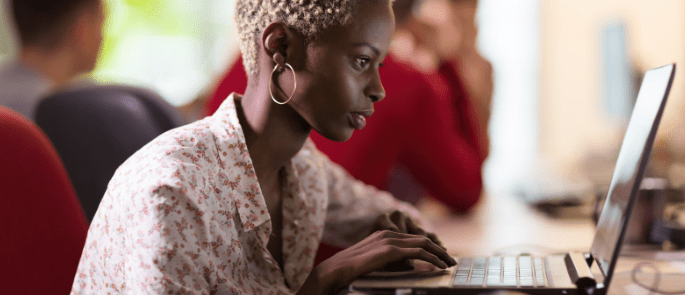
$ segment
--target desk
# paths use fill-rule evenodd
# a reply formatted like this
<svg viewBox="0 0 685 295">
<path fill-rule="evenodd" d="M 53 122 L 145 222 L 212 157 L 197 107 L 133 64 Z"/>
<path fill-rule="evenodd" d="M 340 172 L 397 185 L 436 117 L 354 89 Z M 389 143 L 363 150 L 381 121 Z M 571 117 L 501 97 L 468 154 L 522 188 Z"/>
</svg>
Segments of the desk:
<svg viewBox="0 0 685 295">
<path fill-rule="evenodd" d="M 441 214 L 430 214 L 433 206 L 421 208 L 427 216 L 434 216 L 431 220 L 434 226 L 434 230 L 451 254 L 455 256 L 505 254 L 511 253 L 517 254 L 523 251 L 533 254 L 545 254 L 578 250 L 587 252 L 591 246 L 595 228 L 593 221 L 589 219 L 554 219 L 526 205 L 511 195 L 486 195 L 467 216 L 452 216 Z"/>
<path fill-rule="evenodd" d="M 453 256 L 501 255 L 525 253 L 536 255 L 563 253 L 573 250 L 588 252 L 593 241 L 595 228 L 594 222 L 589 218 L 565 219 L 553 218 L 528 206 L 512 195 L 486 195 L 482 200 L 467 216 L 456 216 L 440 213 L 444 211 L 431 204 L 419 206 L 423 214 L 428 217 L 434 226 L 433 230 Z M 657 253 L 653 251 L 630 251 L 633 255 L 620 257 L 608 294 L 617 295 L 636 295 L 649 294 L 648 291 L 634 284 L 631 279 L 631 271 L 638 262 L 656 260 L 643 257 L 645 253 L 651 255 L 653 259 Z M 673 290 L 685 289 L 685 252 L 661 253 L 659 258 L 665 258 L 664 254 L 683 262 L 679 265 L 663 261 L 656 263 L 663 275 L 660 289 Z M 639 278 L 646 284 L 651 284 L 654 275 L 646 274 Z M 634 257 L 635 253 L 641 254 L 642 258 Z"/>
</svg>

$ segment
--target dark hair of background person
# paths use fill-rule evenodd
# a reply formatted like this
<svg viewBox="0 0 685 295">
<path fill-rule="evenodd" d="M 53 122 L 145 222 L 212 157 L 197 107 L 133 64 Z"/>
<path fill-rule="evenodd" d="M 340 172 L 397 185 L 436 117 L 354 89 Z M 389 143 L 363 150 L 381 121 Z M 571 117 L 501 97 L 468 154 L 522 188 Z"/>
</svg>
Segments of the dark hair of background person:
<svg viewBox="0 0 685 295">
<path fill-rule="evenodd" d="M 11 7 L 18 35 L 22 46 L 37 46 L 49 49 L 53 49 L 59 46 L 64 37 L 68 34 L 70 26 L 81 9 L 96 9 L 98 3 L 102 0 L 11 0 Z"/>
<path fill-rule="evenodd" d="M 395 0 L 392 5 L 393 11 L 395 15 L 396 24 L 403 24 L 407 18 L 413 11 L 415 6 L 419 6 L 423 0 Z"/>
<path fill-rule="evenodd" d="M 421 5 L 424 0 L 395 0 L 393 3 L 393 11 L 395 15 L 396 24 L 400 25 L 404 23 L 408 16 L 412 13 L 414 13 L 414 10 Z M 450 2 L 475 3 L 477 3 L 477 0 L 450 0 Z"/>
</svg>

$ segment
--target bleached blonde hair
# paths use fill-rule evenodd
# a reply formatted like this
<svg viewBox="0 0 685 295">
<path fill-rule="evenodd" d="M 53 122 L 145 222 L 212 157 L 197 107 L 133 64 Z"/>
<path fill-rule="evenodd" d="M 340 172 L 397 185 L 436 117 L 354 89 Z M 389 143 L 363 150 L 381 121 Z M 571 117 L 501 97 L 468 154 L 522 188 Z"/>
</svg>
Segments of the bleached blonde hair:
<svg viewBox="0 0 685 295">
<path fill-rule="evenodd" d="M 305 41 L 311 42 L 324 30 L 335 25 L 347 25 L 356 4 L 361 1 L 371 1 L 369 0 L 237 0 L 236 5 L 235 21 L 238 27 L 239 42 L 246 73 L 252 75 L 258 73 L 257 62 L 261 33 L 271 22 L 280 21 L 293 28 L 305 36 Z"/>
</svg>

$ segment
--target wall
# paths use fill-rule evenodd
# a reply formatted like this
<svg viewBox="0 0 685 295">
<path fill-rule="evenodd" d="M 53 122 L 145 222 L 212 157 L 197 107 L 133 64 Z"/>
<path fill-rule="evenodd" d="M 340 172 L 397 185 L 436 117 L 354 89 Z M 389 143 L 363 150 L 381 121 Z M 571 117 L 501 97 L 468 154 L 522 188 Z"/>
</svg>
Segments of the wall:
<svg viewBox="0 0 685 295">
<path fill-rule="evenodd" d="M 641 0 L 577 0 L 571 1 L 541 0 L 541 42 L 540 119 L 540 153 L 552 163 L 555 170 L 561 174 L 565 171 L 573 171 L 583 165 L 583 158 L 590 153 L 610 155 L 616 150 L 623 136 L 624 123 L 609 117 L 604 111 L 603 98 L 603 67 L 601 37 L 603 25 L 621 19 L 627 26 L 628 50 L 633 64 L 641 71 L 674 62 L 679 66 L 659 134 L 661 138 L 682 137 L 683 133 L 675 128 L 683 118 L 682 113 L 684 108 L 683 93 L 685 86 L 685 19 L 685 1 L 673 0 L 657 0 L 648 2 Z M 614 158 L 606 163 L 613 163 Z"/>
</svg>

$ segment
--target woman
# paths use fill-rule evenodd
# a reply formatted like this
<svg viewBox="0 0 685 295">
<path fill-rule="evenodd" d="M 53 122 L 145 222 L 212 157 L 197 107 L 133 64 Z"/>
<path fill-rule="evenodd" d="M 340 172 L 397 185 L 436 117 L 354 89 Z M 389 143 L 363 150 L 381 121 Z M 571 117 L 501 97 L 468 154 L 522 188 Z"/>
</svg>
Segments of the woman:
<svg viewBox="0 0 685 295">
<path fill-rule="evenodd" d="M 354 130 L 365 127 L 365 120 L 373 111 L 373 103 L 383 99 L 385 94 L 378 76 L 378 68 L 387 52 L 394 25 L 389 0 L 339 0 L 285 1 L 237 0 L 236 16 L 248 78 L 248 87 L 243 95 L 233 94 L 213 116 L 163 134 L 136 153 L 117 170 L 90 227 L 72 293 L 271 294 L 323 294 L 337 291 L 357 277 L 403 259 L 423 259 L 443 269 L 456 264 L 433 235 L 427 235 L 402 213 L 387 213 L 398 209 L 413 214 L 411 207 L 353 179 L 319 152 L 307 139 L 312 128 L 330 139 L 341 141 L 348 139 Z M 356 244 L 314 267 L 314 254 L 322 237 Z M 385 229 L 364 237 L 377 228 Z"/>
<path fill-rule="evenodd" d="M 394 0 L 393 7 L 396 24 L 390 53 L 385 59 L 380 76 L 388 98 L 374 105 L 375 113 L 365 128 L 343 143 L 334 143 L 313 131 L 310 136 L 317 148 L 334 162 L 342 166 L 355 178 L 382 190 L 393 190 L 396 198 L 415 203 L 426 193 L 454 213 L 467 213 L 479 200 L 482 193 L 482 168 L 489 146 L 487 132 L 491 86 L 489 63 L 480 56 L 475 48 L 475 28 L 473 16 L 462 25 L 459 21 L 461 13 L 448 13 L 447 22 L 441 26 L 417 17 L 414 12 L 423 9 L 420 5 L 442 4 L 457 7 L 468 5 L 475 11 L 476 2 L 460 0 L 423 2 L 415 0 Z M 244 93 L 248 79 L 239 56 L 220 81 L 207 103 L 204 115 L 212 115 L 232 92 Z M 418 71 L 426 66 L 416 64 L 422 54 L 433 56 L 429 70 Z M 373 170 L 366 166 L 359 163 L 373 163 Z"/>
</svg>

